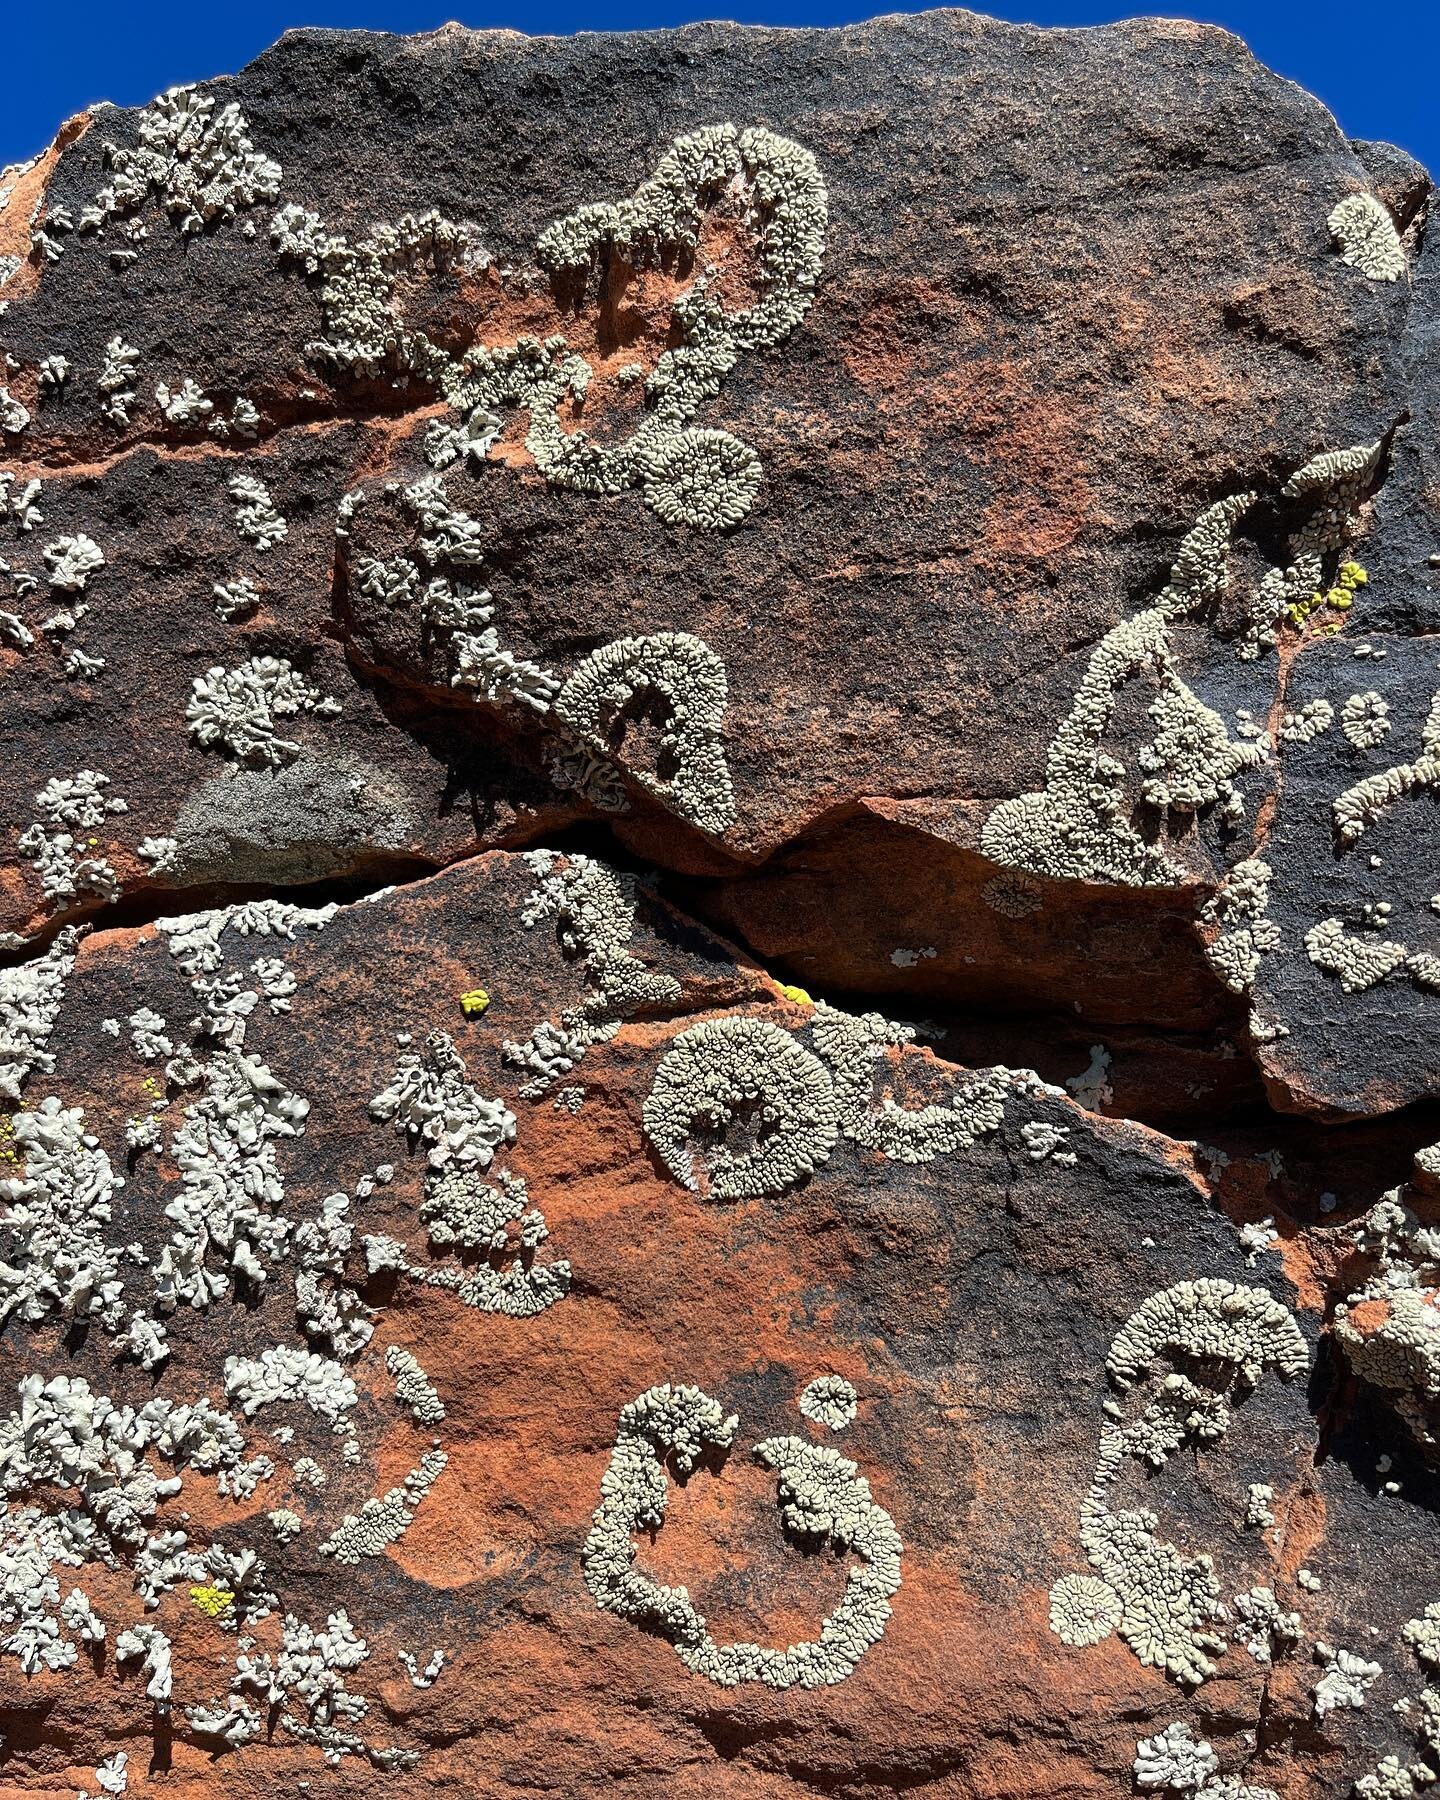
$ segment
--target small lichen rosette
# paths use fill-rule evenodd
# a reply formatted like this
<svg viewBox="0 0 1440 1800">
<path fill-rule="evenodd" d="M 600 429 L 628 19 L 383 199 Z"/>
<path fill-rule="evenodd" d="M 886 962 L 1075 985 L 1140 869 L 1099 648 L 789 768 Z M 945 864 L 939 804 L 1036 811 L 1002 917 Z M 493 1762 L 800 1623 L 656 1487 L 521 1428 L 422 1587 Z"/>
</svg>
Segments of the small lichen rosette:
<svg viewBox="0 0 1440 1800">
<path fill-rule="evenodd" d="M 777 1689 L 834 1685 L 848 1678 L 868 1649 L 882 1637 L 901 1578 L 902 1544 L 890 1515 L 873 1501 L 868 1484 L 855 1464 L 831 1449 L 788 1436 L 766 1439 L 755 1446 L 754 1458 L 777 1475 L 777 1502 L 786 1536 L 802 1547 L 855 1555 L 840 1604 L 824 1620 L 817 1638 L 779 1649 L 748 1642 L 717 1643 L 684 1587 L 659 1584 L 636 1569 L 635 1534 L 663 1525 L 669 1488 L 667 1461 L 686 1477 L 708 1456 L 722 1456 L 734 1443 L 739 1420 L 696 1386 L 666 1384 L 652 1387 L 622 1409 L 616 1440 L 582 1556 L 584 1579 L 597 1606 L 666 1636 L 688 1668 L 727 1688 L 753 1681 Z"/>
</svg>

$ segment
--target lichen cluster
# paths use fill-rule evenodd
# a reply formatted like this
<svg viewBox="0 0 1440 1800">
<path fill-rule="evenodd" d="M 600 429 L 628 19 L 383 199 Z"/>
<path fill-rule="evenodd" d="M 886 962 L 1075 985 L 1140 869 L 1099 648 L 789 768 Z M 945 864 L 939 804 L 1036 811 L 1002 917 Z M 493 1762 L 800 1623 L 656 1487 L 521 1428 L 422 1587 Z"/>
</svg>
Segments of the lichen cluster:
<svg viewBox="0 0 1440 1800">
<path fill-rule="evenodd" d="M 1115 1508 L 1111 1494 L 1128 1461 L 1159 1470 L 1183 1446 L 1217 1443 L 1230 1425 L 1233 1405 L 1255 1387 L 1268 1368 L 1290 1381 L 1308 1370 L 1309 1352 L 1291 1313 L 1264 1290 L 1216 1278 L 1180 1282 L 1147 1299 L 1114 1338 L 1105 1366 L 1111 1385 L 1122 1396 L 1141 1389 L 1151 1395 L 1141 1412 L 1126 1421 L 1121 1410 L 1102 1428 L 1096 1472 L 1080 1512 L 1080 1540 L 1094 1575 L 1061 1577 L 1052 1591 L 1051 1626 L 1063 1640 L 1081 1647 L 1095 1644 L 1116 1630 L 1144 1665 L 1160 1668 L 1182 1683 L 1196 1685 L 1213 1675 L 1226 1641 L 1217 1628 L 1222 1612 L 1219 1584 L 1209 1556 L 1188 1557 L 1156 1536 L 1158 1517 L 1146 1508 Z"/>
<path fill-rule="evenodd" d="M 1261 502 L 1259 492 L 1247 489 L 1208 507 L 1184 539 L 1157 601 L 1114 626 L 1092 653 L 1069 714 L 1049 747 L 1044 788 L 1000 802 L 985 820 L 980 844 L 987 857 L 1008 868 L 1059 879 L 1131 886 L 1174 886 L 1188 879 L 1184 863 L 1172 853 L 1211 811 L 1233 827 L 1244 814 L 1238 777 L 1268 761 L 1273 749 L 1265 736 L 1232 737 L 1219 713 L 1205 703 L 1179 672 L 1178 628 L 1210 620 L 1230 587 L 1229 565 L 1235 529 Z M 1237 655 L 1251 660 L 1274 643 L 1291 606 L 1323 585 L 1323 571 L 1352 531 L 1355 512 L 1378 467 L 1382 445 L 1378 442 L 1321 454 L 1294 471 L 1268 505 L 1302 515 L 1290 534 L 1287 564 L 1269 567 L 1247 596 L 1245 628 L 1236 643 Z M 1127 763 L 1112 737 L 1123 690 L 1142 678 L 1156 685 L 1147 713 L 1155 729 Z"/>
<path fill-rule="evenodd" d="M 669 632 L 617 639 L 588 654 L 564 679 L 533 657 L 519 655 L 502 640 L 492 593 L 479 584 L 487 556 L 487 537 L 475 517 L 452 503 L 440 474 L 429 474 L 408 485 L 390 481 L 380 491 L 414 523 L 414 537 L 405 549 L 384 557 L 361 543 L 369 494 L 360 488 L 341 501 L 336 529 L 355 594 L 389 613 L 411 618 L 423 643 L 443 646 L 450 684 L 491 705 L 518 705 L 542 720 L 555 739 L 550 771 L 557 785 L 578 789 L 606 811 L 627 809 L 623 773 L 696 828 L 719 835 L 735 822 L 736 810 L 722 734 L 729 686 L 721 659 L 692 632 Z M 653 766 L 646 767 L 625 744 L 630 726 L 642 717 L 653 717 L 659 726 Z"/>
<path fill-rule="evenodd" d="M 840 1137 L 894 1161 L 919 1165 L 966 1148 L 1000 1128 L 1010 1087 L 1025 1084 L 1026 1076 L 999 1067 L 957 1087 L 948 1101 L 907 1109 L 887 1091 L 876 1098 L 875 1083 L 889 1050 L 912 1042 L 914 1028 L 889 1022 L 876 1013 L 854 1016 L 821 1002 L 812 1011 L 813 1052 L 774 1022 L 737 1015 L 705 1021 L 676 1036 L 657 1069 L 642 1113 L 646 1135 L 667 1169 L 678 1181 L 716 1201 L 751 1199 L 785 1192 L 827 1162 Z M 743 1138 L 743 1147 L 732 1148 L 731 1137 Z"/>
<path fill-rule="evenodd" d="M 1334 1308 L 1334 1333 L 1354 1371 L 1386 1399 L 1421 1444 L 1434 1445 L 1440 1417 L 1440 1235 L 1405 1204 L 1402 1189 L 1394 1189 L 1366 1213 L 1354 1235 L 1362 1259 L 1361 1279 Z"/>
<path fill-rule="evenodd" d="M 1387 208 L 1371 193 L 1355 192 L 1339 201 L 1328 216 L 1327 225 L 1340 250 L 1341 260 L 1373 280 L 1390 282 L 1402 279 L 1408 271 L 1407 258 L 1393 219 Z"/>
<path fill-rule="evenodd" d="M 561 407 L 582 408 L 596 372 L 560 333 L 496 346 L 475 345 L 457 357 L 398 316 L 396 282 L 422 271 L 440 283 L 487 268 L 490 260 L 470 229 L 433 212 L 375 228 L 355 242 L 327 229 L 317 214 L 292 203 L 275 214 L 270 230 L 273 249 L 318 281 L 324 326 L 310 353 L 350 377 L 438 385 L 461 422 L 434 437 L 441 461 L 483 456 L 505 416 L 519 410 L 530 416 L 525 445 L 540 473 L 555 487 L 597 496 L 637 490 L 666 524 L 713 530 L 737 525 L 752 509 L 762 480 L 758 454 L 733 434 L 692 424 L 743 355 L 778 345 L 806 316 L 818 283 L 829 215 L 825 186 L 811 152 L 765 129 L 724 124 L 679 137 L 632 199 L 584 206 L 542 230 L 535 247 L 539 266 L 573 285 L 614 261 L 638 268 L 667 257 L 695 258 L 703 215 L 718 209 L 754 239 L 756 297 L 751 305 L 727 311 L 718 294 L 717 270 L 705 264 L 672 306 L 675 338 L 644 382 L 644 416 L 628 437 L 613 445 L 599 444 L 584 427 L 565 429 Z"/>
</svg>

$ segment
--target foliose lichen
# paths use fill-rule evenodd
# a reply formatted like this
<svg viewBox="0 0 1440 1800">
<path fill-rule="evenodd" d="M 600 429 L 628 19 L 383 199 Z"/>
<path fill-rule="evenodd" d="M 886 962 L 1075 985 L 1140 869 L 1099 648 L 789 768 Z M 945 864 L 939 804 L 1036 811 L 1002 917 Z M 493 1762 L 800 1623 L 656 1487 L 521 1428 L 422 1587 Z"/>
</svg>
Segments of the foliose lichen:
<svg viewBox="0 0 1440 1800">
<path fill-rule="evenodd" d="M 777 1689 L 834 1685 L 846 1679 L 884 1632 L 901 1579 L 902 1544 L 889 1514 L 875 1503 L 856 1465 L 833 1450 L 792 1437 L 768 1438 L 755 1446 L 755 1459 L 777 1474 L 777 1502 L 786 1535 L 803 1547 L 854 1553 L 841 1602 L 824 1620 L 817 1638 L 781 1650 L 746 1642 L 717 1643 L 685 1588 L 658 1584 L 637 1569 L 636 1533 L 657 1529 L 664 1523 L 668 1490 L 667 1461 L 687 1475 L 705 1458 L 721 1455 L 732 1447 L 739 1422 L 697 1387 L 663 1385 L 650 1388 L 622 1409 L 616 1441 L 580 1561 L 587 1586 L 598 1607 L 667 1637 L 686 1667 L 727 1688 L 753 1681 Z"/>
</svg>

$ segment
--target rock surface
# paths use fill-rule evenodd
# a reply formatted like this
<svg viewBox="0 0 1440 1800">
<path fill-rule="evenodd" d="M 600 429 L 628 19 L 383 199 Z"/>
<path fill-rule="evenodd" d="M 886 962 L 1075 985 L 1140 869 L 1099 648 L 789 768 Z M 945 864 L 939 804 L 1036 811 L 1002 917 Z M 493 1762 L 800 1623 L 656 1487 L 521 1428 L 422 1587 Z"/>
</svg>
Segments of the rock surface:
<svg viewBox="0 0 1440 1800">
<path fill-rule="evenodd" d="M 1214 29 L 1166 21 L 1050 33 L 942 11 L 823 33 L 708 26 L 635 37 L 294 32 L 234 79 L 73 120 L 42 159 L 0 177 L 0 835 L 0 1192 L 1 1792 L 839 1794 L 1046 1800 L 1151 1790 L 1233 1800 L 1413 1794 L 1440 1762 L 1440 1452 L 1440 1150 L 1436 387 L 1428 177 L 1391 146 L 1347 142 L 1324 109 Z"/>
</svg>

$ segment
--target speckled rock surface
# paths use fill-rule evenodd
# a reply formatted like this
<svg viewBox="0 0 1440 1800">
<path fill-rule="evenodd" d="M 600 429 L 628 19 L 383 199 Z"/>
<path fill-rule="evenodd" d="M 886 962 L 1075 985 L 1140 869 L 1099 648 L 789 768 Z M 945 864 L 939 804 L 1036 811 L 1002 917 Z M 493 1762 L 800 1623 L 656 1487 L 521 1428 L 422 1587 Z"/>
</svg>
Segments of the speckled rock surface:
<svg viewBox="0 0 1440 1800">
<path fill-rule="evenodd" d="M 641 36 L 291 34 L 235 78 L 73 121 L 38 162 L 0 176 L 0 1204 L 0 1793 L 835 1795 L 1050 1800 L 1159 1790 L 1218 1800 L 1402 1800 L 1440 1760 L 1440 1451 L 1440 923 L 1435 284 L 1426 174 L 1391 146 L 1346 141 L 1326 110 L 1211 28 L 1158 22 L 1048 33 L 943 11 L 824 33 L 709 26 Z"/>
</svg>

